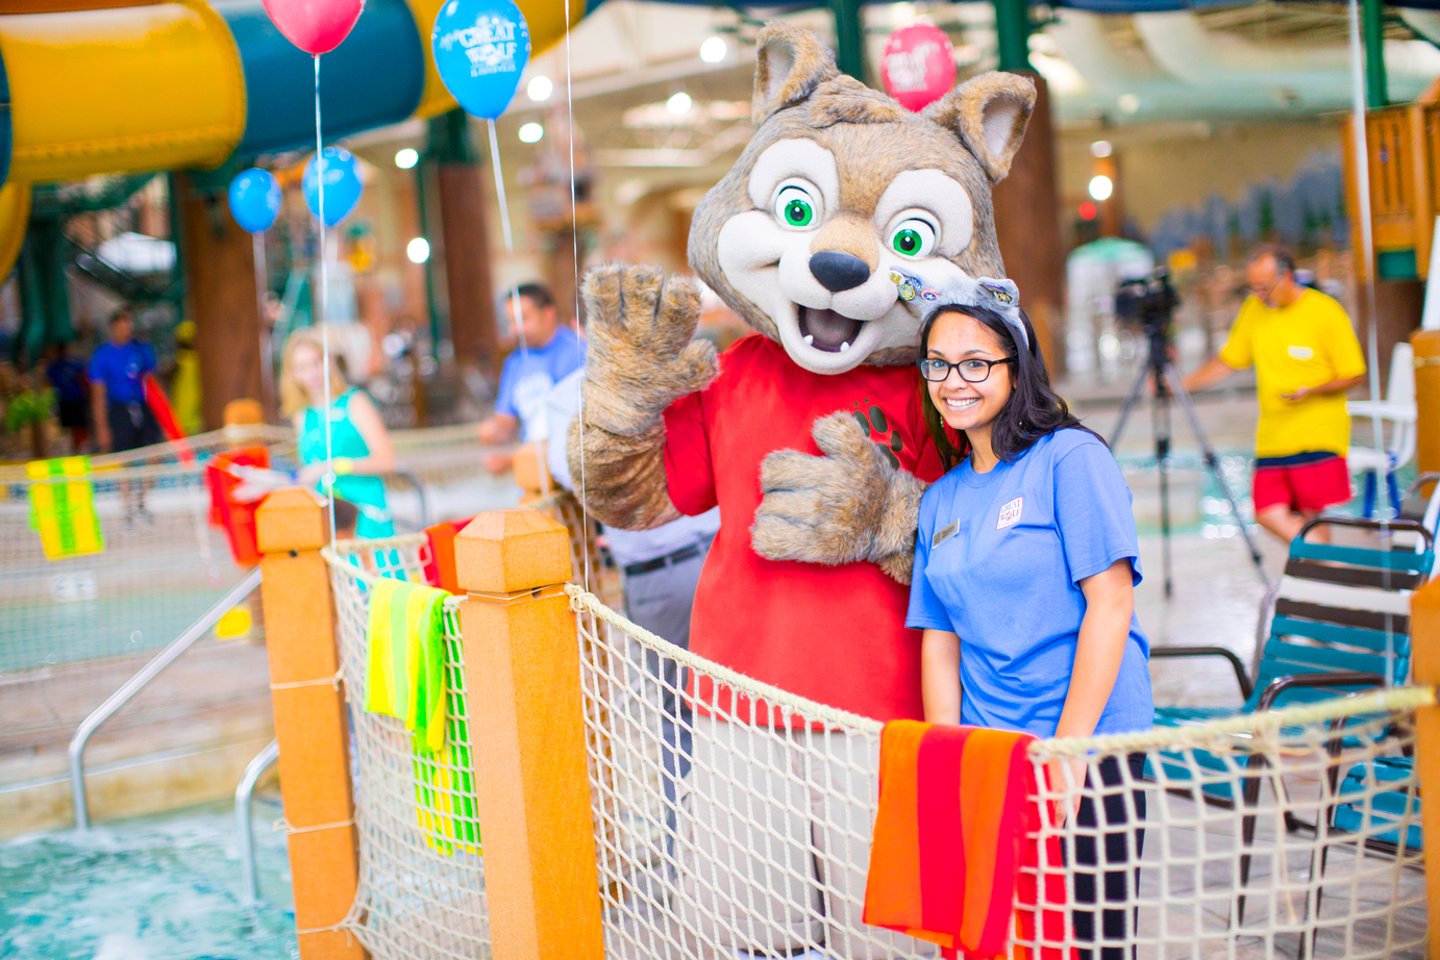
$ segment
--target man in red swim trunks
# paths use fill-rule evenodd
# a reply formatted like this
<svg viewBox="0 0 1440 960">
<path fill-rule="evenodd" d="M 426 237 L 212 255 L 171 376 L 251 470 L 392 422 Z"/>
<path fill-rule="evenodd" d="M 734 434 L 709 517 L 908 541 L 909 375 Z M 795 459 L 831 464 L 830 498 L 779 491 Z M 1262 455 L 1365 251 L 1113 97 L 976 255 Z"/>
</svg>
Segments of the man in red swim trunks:
<svg viewBox="0 0 1440 960">
<path fill-rule="evenodd" d="M 1256 469 L 1252 489 L 1257 522 L 1287 544 L 1311 520 L 1328 507 L 1348 501 L 1351 495 L 1346 460 L 1351 432 L 1345 393 L 1363 380 L 1367 365 L 1345 309 L 1335 300 L 1294 280 L 1294 259 L 1284 250 L 1266 247 L 1252 257 L 1246 272 L 1250 292 L 1220 353 L 1184 379 L 1187 390 L 1197 390 L 1216 384 L 1238 369 L 1255 366 L 1260 413 L 1256 433 Z"/>
</svg>

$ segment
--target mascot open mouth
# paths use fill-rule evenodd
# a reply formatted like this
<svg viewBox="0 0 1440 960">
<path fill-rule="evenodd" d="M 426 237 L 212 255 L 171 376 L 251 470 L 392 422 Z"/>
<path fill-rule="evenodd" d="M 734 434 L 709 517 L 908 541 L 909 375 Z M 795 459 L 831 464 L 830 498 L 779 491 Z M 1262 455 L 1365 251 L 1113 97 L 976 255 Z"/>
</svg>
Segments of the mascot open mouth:
<svg viewBox="0 0 1440 960">
<path fill-rule="evenodd" d="M 805 343 L 815 349 L 830 353 L 843 353 L 849 350 L 860 334 L 864 321 L 849 318 L 829 309 L 817 309 L 799 306 L 797 312 L 799 330 Z"/>
</svg>

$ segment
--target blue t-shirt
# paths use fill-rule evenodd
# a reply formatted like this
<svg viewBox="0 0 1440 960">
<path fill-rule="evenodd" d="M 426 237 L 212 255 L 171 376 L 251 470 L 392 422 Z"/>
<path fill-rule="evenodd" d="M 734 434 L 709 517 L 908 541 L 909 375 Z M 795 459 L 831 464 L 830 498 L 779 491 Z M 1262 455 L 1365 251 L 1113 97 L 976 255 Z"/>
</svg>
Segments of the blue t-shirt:
<svg viewBox="0 0 1440 960">
<path fill-rule="evenodd" d="M 156 360 L 152 348 L 147 344 L 132 340 L 122 346 L 106 341 L 92 353 L 87 376 L 92 383 L 102 383 L 105 388 L 107 402 L 127 404 L 144 401 L 143 375 L 156 368 Z"/>
<path fill-rule="evenodd" d="M 528 442 L 548 439 L 546 400 L 553 387 L 562 379 L 584 365 L 585 353 L 584 346 L 573 329 L 562 325 L 546 345 L 538 348 L 518 349 L 507 358 L 502 369 L 495 412 L 517 417 L 522 427 L 522 439 Z"/>
<path fill-rule="evenodd" d="M 1054 737 L 1069 687 L 1085 600 L 1078 583 L 1128 557 L 1136 585 L 1141 579 L 1131 494 L 1110 451 L 1096 436 L 1079 429 L 1062 429 L 1044 437 L 1013 461 L 999 462 L 989 473 L 975 473 L 968 459 L 931 486 L 922 499 L 907 627 L 954 632 L 961 640 L 962 723 Z M 1094 732 L 1108 734 L 1147 729 L 1154 723 L 1146 641 L 1133 614 L 1116 684 Z"/>
</svg>

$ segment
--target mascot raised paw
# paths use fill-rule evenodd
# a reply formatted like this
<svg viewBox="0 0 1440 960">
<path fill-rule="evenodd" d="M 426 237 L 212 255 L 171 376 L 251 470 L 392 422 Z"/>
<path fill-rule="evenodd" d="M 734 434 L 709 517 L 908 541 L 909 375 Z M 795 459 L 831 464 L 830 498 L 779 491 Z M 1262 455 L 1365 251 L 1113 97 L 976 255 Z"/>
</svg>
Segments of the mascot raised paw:
<svg viewBox="0 0 1440 960">
<path fill-rule="evenodd" d="M 881 720 L 922 716 L 918 632 L 904 629 L 918 503 L 923 489 L 941 470 L 924 424 L 916 358 L 919 325 L 942 291 L 1003 274 L 993 221 L 990 187 L 1007 173 L 1034 104 L 1034 87 L 1025 77 L 991 73 L 971 79 L 919 115 L 836 70 L 831 53 L 806 31 L 773 22 L 760 33 L 753 110 L 755 133 L 735 165 L 697 207 L 688 246 L 695 273 L 755 330 L 719 356 L 693 337 L 699 305 L 693 284 L 649 268 L 607 266 L 588 275 L 584 286 L 591 341 L 583 412 L 568 438 L 571 466 L 592 515 L 612 526 L 637 530 L 720 506 L 721 526 L 700 580 L 692 616 L 691 649 L 744 674 L 823 703 Z M 770 724 L 745 698 L 701 681 L 696 699 L 742 721 Z"/>
</svg>

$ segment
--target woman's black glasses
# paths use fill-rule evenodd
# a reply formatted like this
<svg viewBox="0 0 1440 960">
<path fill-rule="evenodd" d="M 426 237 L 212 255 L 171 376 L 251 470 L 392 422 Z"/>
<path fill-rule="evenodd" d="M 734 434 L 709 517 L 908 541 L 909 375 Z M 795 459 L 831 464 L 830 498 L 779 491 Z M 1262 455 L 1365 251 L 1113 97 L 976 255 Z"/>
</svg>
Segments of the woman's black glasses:
<svg viewBox="0 0 1440 960">
<path fill-rule="evenodd" d="M 1014 355 L 996 360 L 989 360 L 978 358 L 972 358 L 953 363 L 939 358 L 926 358 L 919 360 L 917 364 L 924 379 L 931 382 L 940 383 L 947 379 L 952 368 L 958 371 L 962 380 L 971 383 L 980 383 L 986 381 L 995 365 L 1015 362 L 1017 358 Z"/>
</svg>

